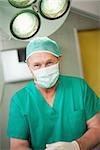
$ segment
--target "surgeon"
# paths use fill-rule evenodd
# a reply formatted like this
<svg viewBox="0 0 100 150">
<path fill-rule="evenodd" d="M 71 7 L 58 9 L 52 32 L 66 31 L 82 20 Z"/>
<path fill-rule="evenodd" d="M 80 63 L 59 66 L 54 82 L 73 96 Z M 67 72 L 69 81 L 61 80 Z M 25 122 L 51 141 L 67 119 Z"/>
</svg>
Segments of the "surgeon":
<svg viewBox="0 0 100 150">
<path fill-rule="evenodd" d="M 53 40 L 47 37 L 39 37 L 31 40 L 26 48 L 26 61 L 29 68 L 33 76 L 33 80 L 26 85 L 12 96 L 10 107 L 9 117 L 8 124 L 8 130 L 7 132 L 10 139 L 10 150 L 71 150 L 92 150 L 96 145 L 100 144 L 100 100 L 86 82 L 82 79 L 77 77 L 66 76 L 59 74 L 59 65 L 62 58 L 59 45 Z"/>
</svg>

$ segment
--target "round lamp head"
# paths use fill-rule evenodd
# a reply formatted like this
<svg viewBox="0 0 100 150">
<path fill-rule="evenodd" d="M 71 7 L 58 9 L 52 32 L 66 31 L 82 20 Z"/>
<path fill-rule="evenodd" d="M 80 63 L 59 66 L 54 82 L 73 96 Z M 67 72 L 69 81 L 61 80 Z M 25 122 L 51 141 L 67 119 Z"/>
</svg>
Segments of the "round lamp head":
<svg viewBox="0 0 100 150">
<path fill-rule="evenodd" d="M 39 29 L 40 25 L 40 19 L 38 15 L 38 14 L 31 10 L 25 10 L 23 11 L 22 11 L 15 16 L 12 20 L 10 26 L 10 30 L 12 34 L 15 38 L 22 39 L 22 40 L 24 39 L 28 39 L 32 37 L 32 36 L 36 34 Z"/>
<path fill-rule="evenodd" d="M 20 8 L 24 8 L 29 6 L 33 3 L 37 1 L 35 0 L 8 0 L 10 4 L 14 6 L 15 7 Z"/>
<path fill-rule="evenodd" d="M 70 1 L 68 0 L 41 0 L 40 5 L 40 12 L 43 17 L 45 17 L 49 19 L 56 19 L 60 17 L 65 14 L 65 12 L 69 9 L 70 3 Z"/>
</svg>

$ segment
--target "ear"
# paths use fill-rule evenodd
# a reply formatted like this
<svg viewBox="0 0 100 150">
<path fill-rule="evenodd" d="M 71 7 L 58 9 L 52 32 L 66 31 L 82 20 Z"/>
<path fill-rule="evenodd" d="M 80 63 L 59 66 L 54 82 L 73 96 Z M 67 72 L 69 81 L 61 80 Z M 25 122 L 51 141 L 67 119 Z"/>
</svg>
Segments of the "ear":
<svg viewBox="0 0 100 150">
<path fill-rule="evenodd" d="M 31 73 L 32 73 L 32 70 L 28 62 L 27 61 L 27 65 Z"/>
<path fill-rule="evenodd" d="M 62 60 L 62 56 L 63 55 L 59 56 L 58 60 L 59 60 L 60 63 Z"/>
<path fill-rule="evenodd" d="M 30 71 L 32 75 L 34 81 L 37 81 L 36 77 L 35 77 L 33 72 L 29 64 L 27 64 Z"/>
</svg>

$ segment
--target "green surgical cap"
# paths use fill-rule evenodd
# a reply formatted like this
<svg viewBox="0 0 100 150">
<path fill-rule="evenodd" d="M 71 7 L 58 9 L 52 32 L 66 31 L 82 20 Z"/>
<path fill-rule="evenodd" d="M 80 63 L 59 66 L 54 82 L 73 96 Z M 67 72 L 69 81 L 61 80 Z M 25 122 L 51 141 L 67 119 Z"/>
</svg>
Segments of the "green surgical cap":
<svg viewBox="0 0 100 150">
<path fill-rule="evenodd" d="M 26 48 L 26 61 L 27 63 L 27 59 L 33 54 L 39 52 L 37 53 L 42 52 L 47 52 L 52 54 L 57 57 L 59 57 L 61 55 L 60 52 L 60 48 L 58 44 L 53 40 L 47 37 L 37 37 L 33 39 L 29 42 L 29 43 Z"/>
</svg>

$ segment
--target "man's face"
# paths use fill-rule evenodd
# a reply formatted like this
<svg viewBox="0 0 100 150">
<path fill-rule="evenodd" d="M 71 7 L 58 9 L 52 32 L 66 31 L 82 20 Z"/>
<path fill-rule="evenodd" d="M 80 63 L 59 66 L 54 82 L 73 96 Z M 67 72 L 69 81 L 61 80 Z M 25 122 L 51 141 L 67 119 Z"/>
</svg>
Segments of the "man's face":
<svg viewBox="0 0 100 150">
<path fill-rule="evenodd" d="M 41 53 L 35 53 L 31 56 L 29 57 L 28 61 L 28 65 L 30 69 L 34 70 L 43 68 L 48 67 L 57 63 L 60 61 L 60 57 L 58 58 L 55 56 L 49 53 L 43 52 L 39 52 Z"/>
</svg>

